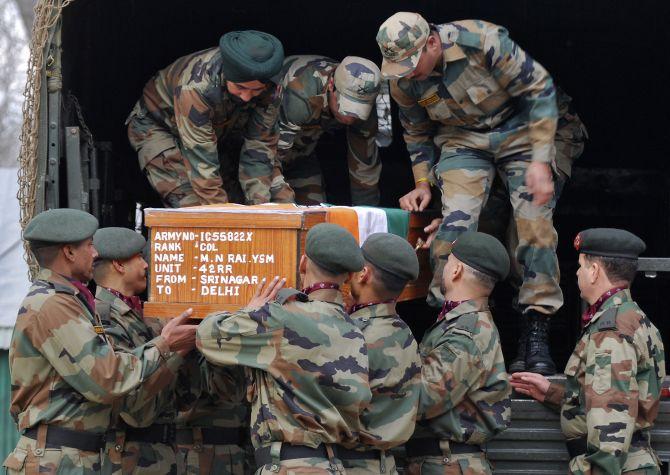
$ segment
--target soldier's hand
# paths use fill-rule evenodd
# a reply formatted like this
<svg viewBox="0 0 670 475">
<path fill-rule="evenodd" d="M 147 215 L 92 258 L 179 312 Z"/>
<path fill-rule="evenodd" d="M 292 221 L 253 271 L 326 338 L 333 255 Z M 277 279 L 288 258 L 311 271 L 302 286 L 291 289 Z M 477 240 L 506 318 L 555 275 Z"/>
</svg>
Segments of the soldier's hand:
<svg viewBox="0 0 670 475">
<path fill-rule="evenodd" d="M 519 372 L 512 375 L 511 384 L 516 391 L 522 394 L 530 396 L 542 403 L 550 386 L 550 383 L 548 379 L 542 375 L 528 372 Z"/>
<path fill-rule="evenodd" d="M 431 244 L 435 238 L 440 224 L 442 222 L 442 218 L 434 218 L 429 225 L 424 228 L 424 232 L 428 234 L 428 236 L 425 242 L 421 247 L 423 249 L 429 249 Z"/>
<path fill-rule="evenodd" d="M 400 198 L 399 203 L 401 209 L 409 211 L 422 211 L 427 207 L 430 202 L 432 195 L 431 196 L 430 184 L 426 182 L 421 182 L 416 185 L 416 188 Z"/>
<path fill-rule="evenodd" d="M 177 352 L 180 356 L 186 356 L 195 346 L 196 332 L 198 325 L 188 324 L 187 321 L 192 315 L 193 311 L 189 308 L 179 316 L 169 321 L 161 331 L 161 335 L 167 342 L 171 351 Z"/>
<path fill-rule="evenodd" d="M 269 302 L 276 299 L 277 294 L 284 286 L 286 282 L 285 278 L 281 279 L 276 275 L 266 286 L 266 280 L 264 277 L 258 285 L 254 295 L 245 307 L 246 310 L 257 310 L 259 309 Z"/>
<path fill-rule="evenodd" d="M 553 195 L 554 191 L 554 186 L 551 168 L 548 164 L 540 162 L 531 162 L 526 170 L 525 183 L 529 191 L 533 197 L 533 204 L 537 206 L 542 206 L 549 202 Z"/>
</svg>

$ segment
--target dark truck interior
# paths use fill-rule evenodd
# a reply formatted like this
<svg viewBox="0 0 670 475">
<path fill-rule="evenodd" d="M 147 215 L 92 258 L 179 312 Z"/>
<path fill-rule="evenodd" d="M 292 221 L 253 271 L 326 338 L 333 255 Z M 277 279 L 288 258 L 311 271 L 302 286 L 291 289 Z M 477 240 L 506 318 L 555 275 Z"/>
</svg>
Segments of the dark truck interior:
<svg viewBox="0 0 670 475">
<path fill-rule="evenodd" d="M 170 0 L 77 0 L 64 10 L 62 36 L 63 98 L 69 91 L 78 98 L 84 118 L 96 141 L 103 144 L 105 165 L 99 169 L 104 225 L 133 225 L 136 201 L 150 207 L 161 203 L 138 168 L 136 156 L 128 144 L 124 122 L 148 78 L 180 56 L 216 45 L 221 34 L 233 29 L 256 29 L 273 33 L 283 41 L 286 54 L 322 54 L 339 59 L 353 54 L 381 62 L 375 39 L 378 26 L 395 11 L 419 11 L 432 23 L 478 17 L 507 27 L 513 39 L 549 70 L 557 83 L 573 98 L 575 106 L 591 136 L 557 207 L 555 221 L 559 236 L 559 250 L 565 304 L 552 323 L 552 352 L 558 367 L 563 368 L 578 336 L 581 305 L 575 277 L 577 255 L 572 246 L 575 233 L 589 227 L 623 227 L 641 236 L 647 243 L 646 257 L 670 257 L 670 170 L 665 157 L 670 119 L 667 109 L 670 99 L 670 57 L 664 50 L 670 42 L 670 2 L 617 0 L 532 0 L 370 1 L 348 0 L 329 2 L 247 0 L 230 2 Z M 382 206 L 397 207 L 398 198 L 412 188 L 413 181 L 397 115 L 394 109 L 393 143 L 380 151 L 383 162 L 381 184 Z M 348 186 L 343 136 L 325 136 L 318 155 L 326 172 L 330 202 L 347 205 Z M 640 274 L 633 287 L 634 296 L 665 336 L 670 334 L 666 300 L 670 287 L 667 275 L 659 271 L 653 279 Z M 519 321 L 511 306 L 512 289 L 501 285 L 494 295 L 494 314 L 501 333 L 506 359 L 514 356 Z M 419 301 L 401 305 L 400 311 L 419 339 L 435 314 Z M 64 125 L 79 125 L 73 110 Z"/>
</svg>

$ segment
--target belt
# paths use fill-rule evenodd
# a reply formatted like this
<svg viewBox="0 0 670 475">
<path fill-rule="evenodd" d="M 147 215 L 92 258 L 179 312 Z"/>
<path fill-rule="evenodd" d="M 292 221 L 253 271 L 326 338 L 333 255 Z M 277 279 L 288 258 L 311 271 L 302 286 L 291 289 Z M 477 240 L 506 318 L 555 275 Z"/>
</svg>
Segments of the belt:
<svg viewBox="0 0 670 475">
<path fill-rule="evenodd" d="M 305 446 L 297 445 L 282 444 L 280 454 L 280 460 L 287 460 L 303 458 L 320 458 L 329 459 L 325 444 L 321 444 L 315 448 Z M 257 467 L 272 463 L 271 446 L 266 446 L 255 450 L 254 456 Z"/>
<path fill-rule="evenodd" d="M 202 444 L 209 445 L 244 445 L 244 430 L 240 428 L 200 428 L 202 436 Z M 189 428 L 181 428 L 176 431 L 176 442 L 181 445 L 189 445 L 194 443 L 193 429 Z"/>
<path fill-rule="evenodd" d="M 566 440 L 566 444 L 567 450 L 571 458 L 574 458 L 587 453 L 588 451 L 587 435 L 572 439 Z M 640 448 L 649 447 L 649 442 L 648 433 L 640 430 L 633 433 L 631 440 L 631 446 Z"/>
<path fill-rule="evenodd" d="M 440 445 L 440 439 L 425 438 L 409 439 L 405 444 L 406 452 L 408 457 L 428 456 L 437 456 L 445 454 Z M 449 441 L 449 449 L 452 454 L 459 454 L 480 453 L 482 450 L 479 445 L 475 445 Z"/>
<path fill-rule="evenodd" d="M 89 452 L 98 452 L 104 448 L 105 444 L 105 434 L 81 431 L 54 426 L 47 426 L 46 443 L 46 448 L 54 448 L 67 447 Z M 24 431 L 22 435 L 32 439 L 37 440 L 38 427 L 32 427 Z"/>
<path fill-rule="evenodd" d="M 139 428 L 129 427 L 125 429 L 125 440 L 129 442 L 134 442 L 157 443 L 171 445 L 175 444 L 175 439 L 176 429 L 174 424 L 154 424 L 145 428 Z"/>
<path fill-rule="evenodd" d="M 382 454 L 380 450 L 375 449 L 361 450 L 357 450 L 347 449 L 343 447 L 338 446 L 336 450 L 336 456 L 342 460 L 379 460 Z"/>
</svg>

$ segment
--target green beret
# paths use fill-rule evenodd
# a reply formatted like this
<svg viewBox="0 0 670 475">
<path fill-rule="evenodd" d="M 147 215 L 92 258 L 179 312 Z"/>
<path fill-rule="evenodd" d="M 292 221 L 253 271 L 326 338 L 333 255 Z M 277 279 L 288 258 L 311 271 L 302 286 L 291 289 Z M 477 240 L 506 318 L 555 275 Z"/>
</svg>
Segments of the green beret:
<svg viewBox="0 0 670 475">
<path fill-rule="evenodd" d="M 142 252 L 145 246 L 146 242 L 145 238 L 140 234 L 127 228 L 119 227 L 107 227 L 99 229 L 95 234 L 93 241 L 94 246 L 98 253 L 98 259 L 119 260 L 124 260 Z"/>
<path fill-rule="evenodd" d="M 575 249 L 581 253 L 592 255 L 608 257 L 617 257 L 633 259 L 637 259 L 641 253 L 645 252 L 646 246 L 644 241 L 637 236 L 625 230 L 612 228 L 593 228 L 582 231 L 576 235 L 574 242 Z"/>
<path fill-rule="evenodd" d="M 417 278 L 419 274 L 419 263 L 416 253 L 410 244 L 404 239 L 396 235 L 389 233 L 374 233 L 368 237 L 362 247 L 362 251 L 364 259 L 376 267 L 405 281 L 411 281 Z"/>
<path fill-rule="evenodd" d="M 243 83 L 257 80 L 262 82 L 272 80 L 280 71 L 284 58 L 283 44 L 274 36 L 267 33 L 252 30 L 228 32 L 220 38 L 219 46 L 222 58 L 224 75 L 226 79 L 236 83 Z"/>
<path fill-rule="evenodd" d="M 454 256 L 462 262 L 473 268 L 494 278 L 499 281 L 505 279 L 509 273 L 510 267 L 510 262 L 508 254 L 504 246 L 493 236 L 484 233 L 471 231 L 461 234 L 454 243 L 451 251 Z"/>
<path fill-rule="evenodd" d="M 42 247 L 63 243 L 74 243 L 92 237 L 98 227 L 98 221 L 93 215 L 81 210 L 66 208 L 60 208 L 44 211 L 35 216 L 27 225 L 23 233 L 24 240 L 30 241 L 33 246 Z"/>
<path fill-rule="evenodd" d="M 353 235 L 344 228 L 338 225 L 327 223 L 321 223 L 311 228 L 306 236 L 305 254 L 320 267 L 334 274 L 341 274 L 360 271 L 364 265 L 363 255 Z"/>
</svg>

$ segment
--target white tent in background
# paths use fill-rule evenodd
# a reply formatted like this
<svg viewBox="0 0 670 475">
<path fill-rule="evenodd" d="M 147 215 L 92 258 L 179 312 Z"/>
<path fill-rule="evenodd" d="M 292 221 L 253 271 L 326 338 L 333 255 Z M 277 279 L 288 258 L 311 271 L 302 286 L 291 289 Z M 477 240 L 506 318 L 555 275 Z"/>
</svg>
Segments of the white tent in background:
<svg viewBox="0 0 670 475">
<path fill-rule="evenodd" d="M 8 349 L 12 331 L 20 304 L 26 294 L 30 284 L 28 273 L 28 267 L 24 259 L 24 251 L 21 238 L 21 230 L 19 222 L 19 203 L 16 196 L 18 191 L 17 168 L 0 168 L 0 201 L 2 205 L 0 215 L 0 269 L 3 269 L 0 273 L 0 349 Z"/>
</svg>

